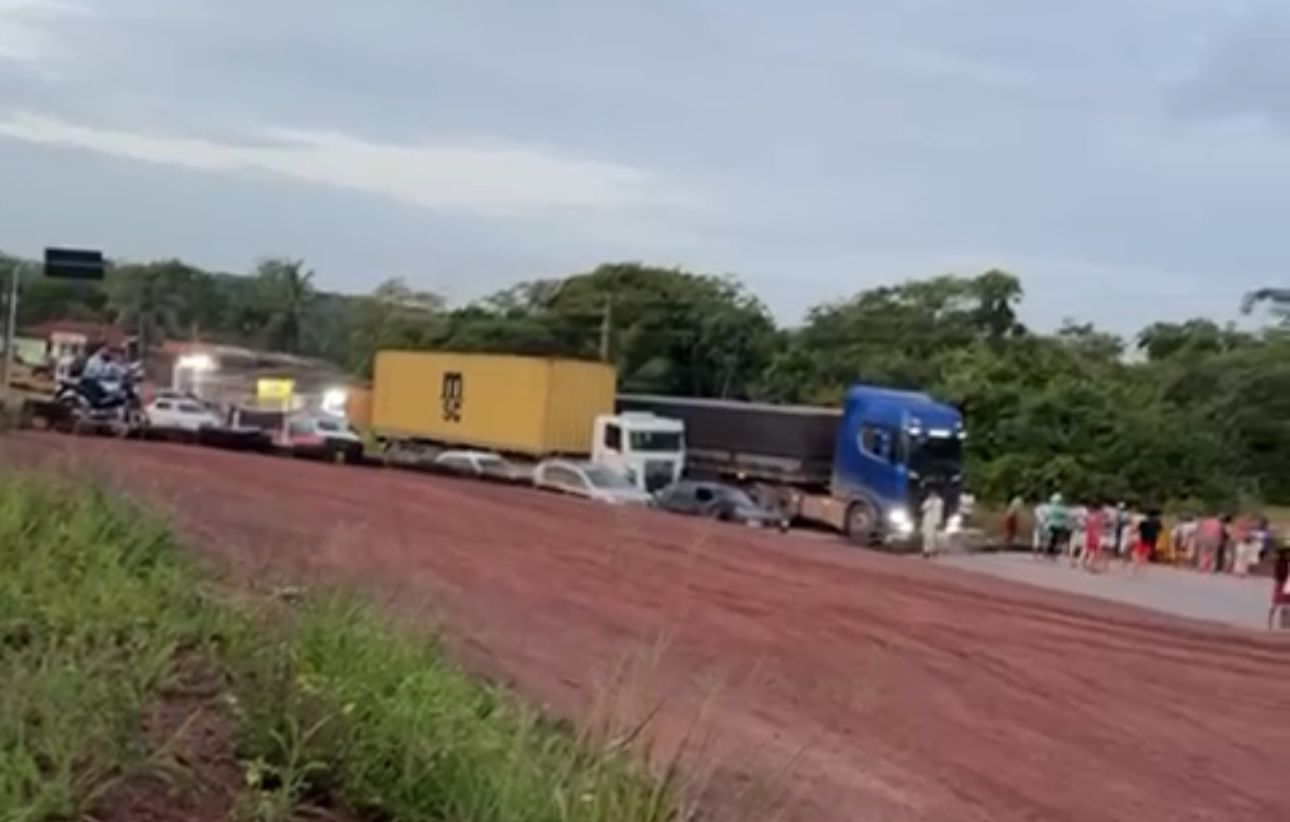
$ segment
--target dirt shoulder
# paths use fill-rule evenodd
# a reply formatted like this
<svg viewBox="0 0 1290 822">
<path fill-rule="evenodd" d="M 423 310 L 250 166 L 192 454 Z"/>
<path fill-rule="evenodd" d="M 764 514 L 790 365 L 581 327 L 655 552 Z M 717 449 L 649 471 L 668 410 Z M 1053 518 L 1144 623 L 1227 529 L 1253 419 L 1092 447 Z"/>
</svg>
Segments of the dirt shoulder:
<svg viewBox="0 0 1290 822">
<path fill-rule="evenodd" d="M 623 658 L 647 658 L 653 692 L 663 696 L 663 734 L 675 741 L 696 725 L 713 734 L 710 807 L 728 815 L 744 807 L 766 807 L 762 790 L 779 798 L 791 820 L 1260 820 L 1290 817 L 1283 756 L 1290 747 L 1290 644 L 1278 638 L 1216 627 L 831 544 L 641 512 L 622 512 L 518 490 L 390 471 L 364 470 L 166 446 L 26 435 L 5 441 L 3 458 L 88 473 L 166 506 L 189 537 L 241 573 L 259 578 L 358 583 L 408 617 L 435 621 L 467 662 L 567 717 L 587 716 L 604 693 L 601 685 Z"/>
</svg>

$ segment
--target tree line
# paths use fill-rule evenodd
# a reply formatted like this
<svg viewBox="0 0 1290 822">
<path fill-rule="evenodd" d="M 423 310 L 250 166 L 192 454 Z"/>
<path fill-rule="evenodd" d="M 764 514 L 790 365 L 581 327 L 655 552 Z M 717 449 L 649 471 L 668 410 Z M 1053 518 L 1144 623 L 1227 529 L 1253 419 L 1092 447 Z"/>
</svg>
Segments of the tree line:
<svg viewBox="0 0 1290 822">
<path fill-rule="evenodd" d="M 1152 324 L 1128 340 L 1086 324 L 1069 324 L 1050 334 L 1027 328 L 1017 315 L 1025 293 L 1017 276 L 996 269 L 973 276 L 947 275 L 874 288 L 813 308 L 800 328 L 778 327 L 764 303 L 733 278 L 628 263 L 603 265 L 588 273 L 523 283 L 463 306 L 451 307 L 437 294 L 414 290 L 403 279 L 386 280 L 368 295 L 342 295 L 316 289 L 313 273 L 300 260 L 267 259 L 249 275 L 208 272 L 177 260 L 113 265 L 102 285 L 43 280 L 35 266 L 23 266 L 21 325 L 66 317 L 117 323 L 152 345 L 164 339 L 197 339 L 276 349 L 330 360 L 357 374 L 369 375 L 374 352 L 388 347 L 610 358 L 618 368 L 622 390 L 826 405 L 836 405 L 848 385 L 858 381 L 924 390 L 963 409 L 968 425 L 966 478 L 971 489 L 989 500 L 1062 491 L 1070 497 L 1203 507 L 1290 503 L 1290 322 L 1281 316 L 1256 333 L 1239 331 L 1205 318 Z M 0 265 L 4 275 L 21 261 L 5 256 Z"/>
</svg>

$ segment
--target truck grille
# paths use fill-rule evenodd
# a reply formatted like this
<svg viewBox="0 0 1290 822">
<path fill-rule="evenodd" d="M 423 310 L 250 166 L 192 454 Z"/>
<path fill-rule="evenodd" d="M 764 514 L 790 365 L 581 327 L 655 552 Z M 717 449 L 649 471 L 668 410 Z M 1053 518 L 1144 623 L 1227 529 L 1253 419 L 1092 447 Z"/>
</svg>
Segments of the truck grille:
<svg viewBox="0 0 1290 822">
<path fill-rule="evenodd" d="M 645 462 L 645 482 L 646 490 L 652 492 L 672 484 L 672 462 L 654 460 Z"/>
</svg>

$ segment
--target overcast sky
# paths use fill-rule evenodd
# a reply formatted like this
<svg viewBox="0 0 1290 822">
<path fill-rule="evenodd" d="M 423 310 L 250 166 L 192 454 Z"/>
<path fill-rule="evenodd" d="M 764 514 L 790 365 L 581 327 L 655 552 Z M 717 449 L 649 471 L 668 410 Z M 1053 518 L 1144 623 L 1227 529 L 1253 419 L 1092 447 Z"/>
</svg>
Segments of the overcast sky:
<svg viewBox="0 0 1290 822">
<path fill-rule="evenodd" d="M 360 292 L 393 275 L 461 302 L 522 279 L 573 273 L 607 260 L 631 260 L 737 274 L 789 323 L 813 304 L 907 277 L 1001 266 L 1024 277 L 1027 320 L 1049 328 L 1069 316 L 1125 332 L 1158 317 L 1232 316 L 1244 290 L 1290 280 L 1290 5 L 1281 0 L 639 0 L 462 0 L 0 0 L 0 249 L 32 255 L 49 243 L 89 245 L 132 260 L 176 255 L 208 267 L 245 271 L 264 254 L 303 256 L 327 287 Z"/>
</svg>

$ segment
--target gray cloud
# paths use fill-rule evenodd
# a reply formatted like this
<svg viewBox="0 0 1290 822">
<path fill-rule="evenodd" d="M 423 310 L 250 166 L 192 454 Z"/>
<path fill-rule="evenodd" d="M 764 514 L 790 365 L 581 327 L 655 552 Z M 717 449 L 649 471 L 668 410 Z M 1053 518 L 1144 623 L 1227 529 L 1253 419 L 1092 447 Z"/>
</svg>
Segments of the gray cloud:
<svg viewBox="0 0 1290 822">
<path fill-rule="evenodd" d="M 465 299 L 516 279 L 578 270 L 606 258 L 640 259 L 739 273 L 790 320 L 814 302 L 901 277 L 1003 264 L 1026 276 L 1029 318 L 1049 326 L 1072 314 L 1126 330 L 1158 314 L 1231 313 L 1241 291 L 1290 265 L 1277 217 L 1290 206 L 1290 156 L 1279 136 L 1241 122 L 1251 111 L 1274 112 L 1284 103 L 1272 0 L 1220 7 L 1207 0 L 1099 0 L 1057 5 L 1022 0 L 774 3 L 725 0 L 429 4 L 419 1 L 81 0 L 80 8 L 41 0 L 0 0 L 0 167 L 28 188 L 38 207 L 0 202 L 0 242 L 15 247 L 64 230 L 137 255 L 178 254 L 236 268 L 271 250 L 305 255 L 331 284 L 359 290 L 392 273 Z M 138 221 L 88 206 L 105 198 L 135 202 Z"/>
</svg>

